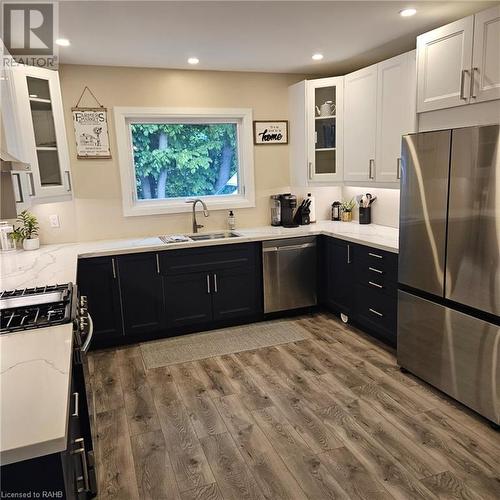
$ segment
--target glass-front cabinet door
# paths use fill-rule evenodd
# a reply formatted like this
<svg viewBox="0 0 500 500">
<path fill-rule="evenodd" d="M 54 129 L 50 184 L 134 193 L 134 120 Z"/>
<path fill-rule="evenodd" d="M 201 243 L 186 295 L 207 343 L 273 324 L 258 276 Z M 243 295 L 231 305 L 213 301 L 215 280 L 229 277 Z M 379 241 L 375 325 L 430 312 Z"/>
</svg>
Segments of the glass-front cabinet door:
<svg viewBox="0 0 500 500">
<path fill-rule="evenodd" d="M 68 150 L 58 72 L 41 68 L 25 66 L 23 70 L 17 77 L 16 90 L 21 122 L 25 135 L 26 156 L 29 160 L 33 177 L 34 190 L 36 199 L 42 201 L 71 199 L 71 181 Z"/>
<path fill-rule="evenodd" d="M 343 77 L 333 77 L 308 81 L 307 96 L 308 144 L 308 177 L 311 182 L 333 182 L 342 181 L 343 171 L 342 131 L 343 119 Z"/>
</svg>

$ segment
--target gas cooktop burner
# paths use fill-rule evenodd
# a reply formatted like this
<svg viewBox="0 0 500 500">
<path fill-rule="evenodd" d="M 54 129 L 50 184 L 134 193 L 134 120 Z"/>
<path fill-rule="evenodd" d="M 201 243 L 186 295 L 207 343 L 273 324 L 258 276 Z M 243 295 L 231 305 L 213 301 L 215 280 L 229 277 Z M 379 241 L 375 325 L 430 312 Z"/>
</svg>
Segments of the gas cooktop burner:
<svg viewBox="0 0 500 500">
<path fill-rule="evenodd" d="M 7 291 L 0 292 L 0 333 L 7 333 L 22 330 L 56 325 L 71 321 L 72 315 L 72 303 L 73 285 L 67 284 Z"/>
</svg>

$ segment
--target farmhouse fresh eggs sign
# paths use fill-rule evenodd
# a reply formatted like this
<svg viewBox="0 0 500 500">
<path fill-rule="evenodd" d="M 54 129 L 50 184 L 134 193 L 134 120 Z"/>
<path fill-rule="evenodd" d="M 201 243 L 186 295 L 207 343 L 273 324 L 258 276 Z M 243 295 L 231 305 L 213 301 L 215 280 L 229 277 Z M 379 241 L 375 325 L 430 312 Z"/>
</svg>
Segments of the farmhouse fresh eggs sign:
<svg viewBox="0 0 500 500">
<path fill-rule="evenodd" d="M 77 153 L 77 158 L 81 159 L 94 158 L 111 158 L 109 143 L 107 116 L 107 109 L 102 107 L 98 108 L 77 108 L 72 108 L 73 121 L 76 139 Z"/>
<path fill-rule="evenodd" d="M 254 121 L 254 144 L 257 145 L 282 144 L 288 144 L 288 121 Z"/>
</svg>

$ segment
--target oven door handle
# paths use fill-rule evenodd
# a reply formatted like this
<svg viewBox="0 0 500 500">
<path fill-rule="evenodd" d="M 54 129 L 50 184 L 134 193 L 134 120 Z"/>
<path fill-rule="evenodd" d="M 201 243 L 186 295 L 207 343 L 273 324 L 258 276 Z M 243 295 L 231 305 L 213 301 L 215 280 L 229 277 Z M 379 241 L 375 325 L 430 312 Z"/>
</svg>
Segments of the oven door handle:
<svg viewBox="0 0 500 500">
<path fill-rule="evenodd" d="M 92 318 L 89 313 L 88 316 L 89 326 L 89 330 L 85 341 L 81 348 L 82 353 L 87 353 L 88 350 L 93 336 L 94 331 L 94 327 Z"/>
</svg>

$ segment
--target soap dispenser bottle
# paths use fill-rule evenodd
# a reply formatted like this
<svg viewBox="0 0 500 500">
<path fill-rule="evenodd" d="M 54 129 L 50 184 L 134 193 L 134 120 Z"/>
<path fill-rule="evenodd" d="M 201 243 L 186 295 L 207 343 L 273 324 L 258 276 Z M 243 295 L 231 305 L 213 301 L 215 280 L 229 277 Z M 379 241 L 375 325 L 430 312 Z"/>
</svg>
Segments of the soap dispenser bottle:
<svg viewBox="0 0 500 500">
<path fill-rule="evenodd" d="M 234 214 L 232 210 L 229 213 L 227 221 L 229 229 L 234 231 L 236 223 Z"/>
</svg>

